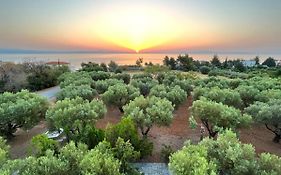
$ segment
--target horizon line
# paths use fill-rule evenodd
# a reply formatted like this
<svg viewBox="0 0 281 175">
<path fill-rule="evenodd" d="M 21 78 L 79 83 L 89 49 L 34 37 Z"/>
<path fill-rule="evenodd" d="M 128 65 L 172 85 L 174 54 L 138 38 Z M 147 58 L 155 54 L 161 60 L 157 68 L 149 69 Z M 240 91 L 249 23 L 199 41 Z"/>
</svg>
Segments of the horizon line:
<svg viewBox="0 0 281 175">
<path fill-rule="evenodd" d="M 281 54 L 281 52 L 269 52 L 245 51 L 220 51 L 200 50 L 185 50 L 187 51 L 179 50 L 172 50 L 152 51 L 141 51 L 137 52 L 131 51 L 126 51 L 106 50 L 37 50 L 17 49 L 1 49 L 0 47 L 0 54 L 92 54 L 90 53 L 97 54 L 107 54 L 105 53 L 112 54 L 162 54 L 180 54 L 178 55 L 187 54 L 212 54 L 216 55 L 221 54 L 251 54 L 255 55 L 272 54 Z"/>
</svg>

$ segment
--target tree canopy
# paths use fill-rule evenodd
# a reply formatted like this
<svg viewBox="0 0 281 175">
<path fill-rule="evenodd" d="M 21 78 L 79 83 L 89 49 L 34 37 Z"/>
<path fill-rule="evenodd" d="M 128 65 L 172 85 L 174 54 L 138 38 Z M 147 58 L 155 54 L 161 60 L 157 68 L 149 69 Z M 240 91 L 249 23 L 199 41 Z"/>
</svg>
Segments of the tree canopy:
<svg viewBox="0 0 281 175">
<path fill-rule="evenodd" d="M 58 101 L 54 107 L 49 109 L 46 114 L 46 118 L 49 123 L 53 126 L 58 129 L 63 128 L 66 135 L 68 139 L 69 139 L 77 134 L 81 134 L 81 133 L 88 123 L 89 124 L 93 124 L 99 119 L 103 117 L 106 112 L 106 109 L 102 101 L 98 100 L 93 100 L 90 102 L 79 97 L 78 97 L 74 99 L 69 99 L 67 98 L 61 101 Z"/>
<path fill-rule="evenodd" d="M 0 135 L 7 137 L 12 137 L 17 128 L 29 129 L 36 125 L 40 120 L 44 118 L 48 105 L 47 99 L 44 98 L 35 93 L 31 93 L 26 90 L 21 91 L 16 93 L 12 93 L 6 92 L 0 95 Z"/>
<path fill-rule="evenodd" d="M 126 104 L 130 102 L 130 100 L 132 100 L 141 95 L 138 89 L 130 85 L 120 84 L 115 84 L 117 85 L 110 86 L 107 91 L 103 94 L 102 93 L 102 98 L 106 104 L 111 105 L 118 107 L 121 112 L 123 112 L 123 111 L 122 107 Z"/>
<path fill-rule="evenodd" d="M 171 102 L 167 100 L 152 96 L 153 97 L 148 97 L 146 98 L 142 96 L 136 98 L 124 107 L 124 116 L 126 116 L 131 117 L 136 124 L 139 129 L 140 129 L 143 136 L 147 136 L 148 133 L 153 125 L 164 126 L 168 126 L 172 121 L 173 116 L 172 113 L 174 109 Z"/>
<path fill-rule="evenodd" d="M 251 123 L 252 117 L 246 114 L 241 114 L 240 110 L 228 106 L 221 103 L 210 101 L 206 99 L 202 98 L 202 99 L 195 101 L 192 106 L 192 114 L 195 118 L 199 118 L 203 124 L 204 124 L 208 131 L 211 137 L 215 137 L 218 132 L 219 132 L 220 128 L 224 129 L 231 128 L 235 130 L 235 129 L 247 126 Z"/>
</svg>

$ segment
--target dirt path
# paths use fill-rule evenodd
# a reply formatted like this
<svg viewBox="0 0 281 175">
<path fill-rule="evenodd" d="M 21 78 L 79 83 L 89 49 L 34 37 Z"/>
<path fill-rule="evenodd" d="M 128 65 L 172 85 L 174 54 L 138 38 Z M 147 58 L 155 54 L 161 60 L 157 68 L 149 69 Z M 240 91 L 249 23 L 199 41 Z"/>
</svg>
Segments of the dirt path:
<svg viewBox="0 0 281 175">
<path fill-rule="evenodd" d="M 43 121 L 38 124 L 38 125 L 34 127 L 30 130 L 28 131 L 24 131 L 20 129 L 15 133 L 15 137 L 9 141 L 8 142 L 8 143 L 11 147 L 11 151 L 10 151 L 12 160 L 13 159 L 16 158 L 23 158 L 28 155 L 28 151 L 32 137 L 45 132 L 46 131 L 47 131 L 46 123 L 47 122 Z"/>
</svg>

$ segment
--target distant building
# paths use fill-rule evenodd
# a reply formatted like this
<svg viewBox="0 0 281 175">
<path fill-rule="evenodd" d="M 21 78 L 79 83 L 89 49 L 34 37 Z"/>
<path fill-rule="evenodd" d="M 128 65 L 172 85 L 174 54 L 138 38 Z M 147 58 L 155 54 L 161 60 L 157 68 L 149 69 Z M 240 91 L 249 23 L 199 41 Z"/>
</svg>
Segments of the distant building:
<svg viewBox="0 0 281 175">
<path fill-rule="evenodd" d="M 254 67 L 256 65 L 256 61 L 254 60 L 243 60 L 241 61 L 244 66 L 247 67 Z"/>
<path fill-rule="evenodd" d="M 276 60 L 276 64 L 277 66 L 281 66 L 281 60 Z"/>
</svg>

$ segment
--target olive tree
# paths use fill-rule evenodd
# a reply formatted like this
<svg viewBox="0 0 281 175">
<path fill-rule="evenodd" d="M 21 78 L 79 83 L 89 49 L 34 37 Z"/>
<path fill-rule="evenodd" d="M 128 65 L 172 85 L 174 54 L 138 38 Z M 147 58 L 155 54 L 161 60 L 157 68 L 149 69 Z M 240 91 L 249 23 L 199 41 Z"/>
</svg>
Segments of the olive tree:
<svg viewBox="0 0 281 175">
<path fill-rule="evenodd" d="M 172 113 L 174 109 L 171 102 L 165 99 L 162 99 L 154 96 L 145 98 L 146 97 L 141 96 L 136 98 L 124 107 L 124 116 L 127 116 L 132 117 L 133 121 L 134 121 L 139 129 L 140 129 L 143 136 L 146 137 L 148 133 L 153 125 L 164 126 L 168 126 L 172 121 L 173 115 Z"/>
<path fill-rule="evenodd" d="M 94 124 L 94 122 L 103 117 L 106 112 L 106 109 L 102 101 L 98 100 L 94 100 L 90 102 L 79 97 L 78 97 L 74 99 L 68 99 L 68 98 L 61 101 L 58 101 L 54 107 L 49 109 L 46 114 L 46 118 L 49 123 L 58 129 L 63 128 L 68 140 L 78 134 L 78 135 L 82 133 L 87 124 Z"/>
<path fill-rule="evenodd" d="M 210 88 L 206 88 L 198 87 L 194 89 L 193 94 L 193 100 L 198 100 L 202 97 L 204 97 L 210 100 L 220 103 L 220 102 L 226 105 L 235 107 L 236 108 L 240 108 L 243 106 L 243 102 L 241 98 L 239 93 L 237 91 L 229 89 L 221 89 L 217 87 Z"/>
<path fill-rule="evenodd" d="M 252 119 L 252 117 L 246 114 L 241 114 L 240 110 L 228 106 L 221 103 L 219 103 L 207 100 L 208 99 L 201 98 L 201 99 L 194 102 L 192 106 L 192 116 L 200 119 L 207 129 L 210 137 L 215 137 L 217 134 L 220 128 L 225 129 L 230 128 L 235 130 L 235 129 L 249 125 Z"/>
<path fill-rule="evenodd" d="M 94 86 L 96 90 L 97 90 L 99 94 L 101 94 L 108 90 L 109 87 L 114 85 L 117 84 L 121 84 L 119 83 L 123 84 L 124 82 L 122 80 L 114 79 L 107 79 L 105 80 L 99 80 L 95 82 L 94 81 Z"/>
<path fill-rule="evenodd" d="M 256 102 L 244 110 L 244 111 L 253 116 L 254 120 L 265 125 L 268 130 L 275 134 L 275 136 L 273 140 L 274 142 L 279 143 L 279 142 L 281 138 L 281 100 L 279 99 L 272 99 L 266 103 L 262 102 Z"/>
<path fill-rule="evenodd" d="M 174 104 L 176 108 L 185 101 L 187 97 L 187 93 L 182 89 L 178 86 L 171 87 L 163 85 L 157 85 L 153 87 L 150 92 L 150 96 L 154 96 L 162 98 L 165 98 L 172 102 L 173 106 Z"/>
<path fill-rule="evenodd" d="M 117 84 L 108 88 L 108 89 L 103 95 L 102 93 L 102 98 L 106 104 L 111 105 L 118 107 L 121 112 L 123 112 L 123 111 L 122 107 L 126 104 L 130 102 L 130 100 L 132 100 L 141 95 L 138 89 L 130 85 L 121 84 Z"/>
<path fill-rule="evenodd" d="M 215 164 L 212 160 L 208 160 L 208 152 L 206 147 L 202 145 L 194 145 L 188 144 L 185 146 L 180 150 L 174 153 L 170 156 L 169 168 L 174 175 L 216 175 L 217 173 L 216 165 Z"/>
<path fill-rule="evenodd" d="M 194 174 L 210 174 L 233 175 L 243 174 L 260 175 L 275 175 L 280 174 L 281 170 L 281 158 L 277 156 L 263 153 L 257 158 L 254 147 L 250 144 L 244 144 L 239 141 L 235 133 L 229 130 L 227 130 L 220 134 L 216 140 L 208 138 L 206 138 L 197 145 L 191 145 L 189 141 L 182 149 L 171 155 L 170 160 L 169 167 L 173 174 L 177 175 Z"/>
<path fill-rule="evenodd" d="M 244 144 L 240 142 L 235 133 L 230 130 L 226 130 L 225 132 L 219 134 L 217 140 L 207 138 L 200 142 L 199 145 L 206 146 L 208 153 L 208 160 L 215 162 L 218 170 L 219 174 L 227 174 L 231 175 L 244 174 L 257 174 L 256 170 L 257 168 L 255 151 L 254 147 L 250 144 Z"/>
<path fill-rule="evenodd" d="M 17 93 L 11 93 L 7 92 L 0 95 L 0 134 L 9 138 L 12 137 L 17 128 L 29 129 L 36 125 L 40 120 L 44 118 L 48 105 L 47 99 L 44 98 L 35 93 L 31 93 L 25 90 L 23 90 Z"/>
<path fill-rule="evenodd" d="M 113 73 L 112 78 L 119 80 L 124 80 L 122 81 L 126 84 L 129 84 L 130 82 L 131 77 L 130 74 L 124 73 L 116 73 L 118 74 L 114 74 Z"/>
<path fill-rule="evenodd" d="M 121 166 L 121 162 L 118 159 L 114 158 L 114 155 L 112 151 L 107 148 L 106 149 L 107 145 L 101 145 L 106 143 L 101 142 L 97 147 L 89 151 L 83 158 L 80 163 L 81 172 L 82 174 L 86 174 L 115 175 L 121 175 L 120 170 Z"/>
<path fill-rule="evenodd" d="M 149 93 L 152 87 L 156 86 L 158 83 L 157 81 L 153 79 L 148 77 L 144 77 L 144 78 L 133 79 L 131 82 L 131 86 L 132 85 L 135 87 L 140 89 L 140 93 L 145 96 L 147 96 Z"/>
<path fill-rule="evenodd" d="M 91 88 L 91 86 L 87 85 L 73 86 L 75 85 L 69 85 L 61 89 L 61 91 L 57 93 L 57 100 L 62 100 L 66 98 L 75 99 L 73 98 L 80 97 L 84 99 L 91 100 L 97 95 L 97 91 L 96 90 Z"/>
<path fill-rule="evenodd" d="M 111 73 L 102 71 L 97 71 L 99 72 L 91 72 L 90 74 L 92 79 L 95 81 L 109 79 L 111 77 Z"/>
<path fill-rule="evenodd" d="M 244 104 L 244 107 L 247 107 L 252 104 L 256 101 L 258 100 L 258 96 L 260 92 L 258 89 L 252 86 L 248 86 L 242 85 L 243 86 L 239 86 L 234 90 L 237 90 L 239 93 Z"/>
</svg>

